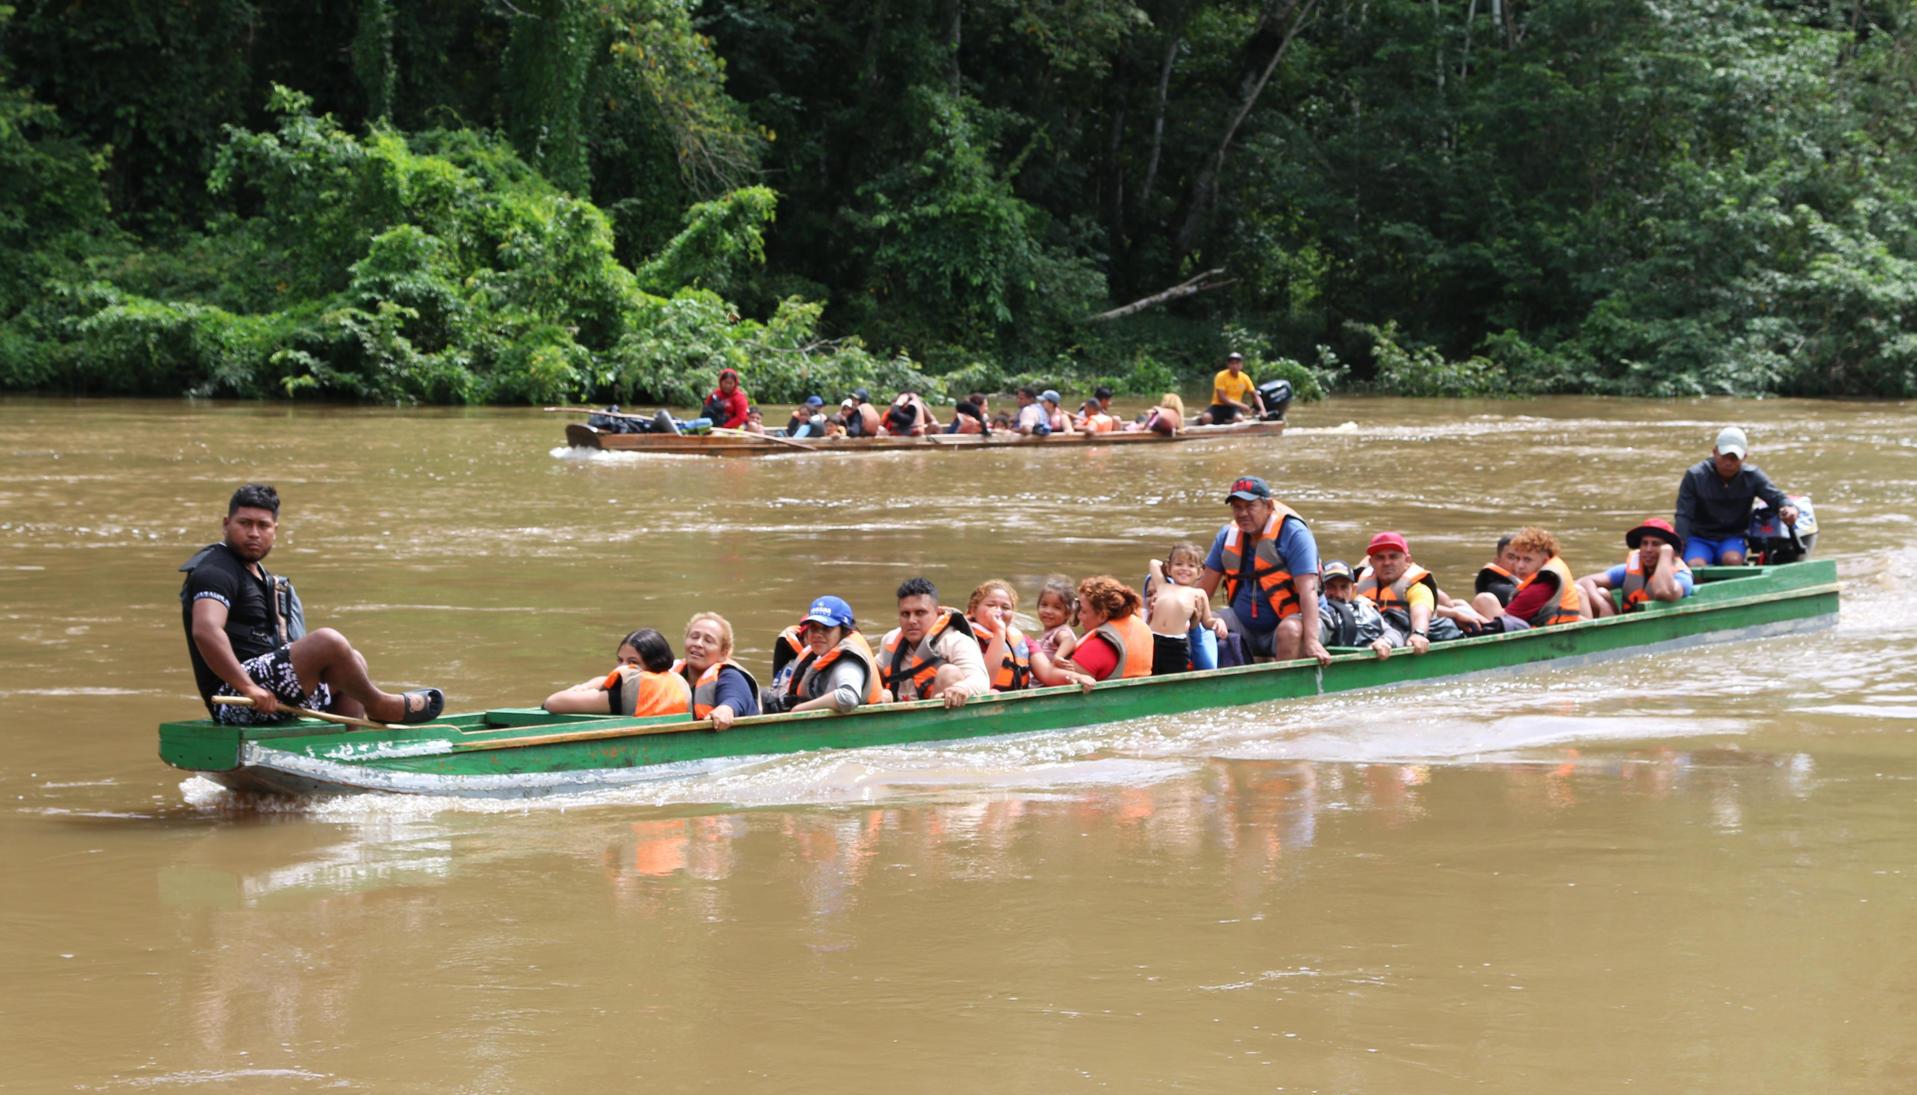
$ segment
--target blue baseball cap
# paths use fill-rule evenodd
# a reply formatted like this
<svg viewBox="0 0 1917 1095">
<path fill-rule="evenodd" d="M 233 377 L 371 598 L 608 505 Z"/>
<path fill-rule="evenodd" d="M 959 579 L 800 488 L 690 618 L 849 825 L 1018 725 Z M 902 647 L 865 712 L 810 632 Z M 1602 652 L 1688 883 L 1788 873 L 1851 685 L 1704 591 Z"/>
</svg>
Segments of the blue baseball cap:
<svg viewBox="0 0 1917 1095">
<path fill-rule="evenodd" d="M 801 622 L 816 622 L 827 626 L 848 627 L 855 625 L 855 617 L 851 607 L 844 599 L 826 594 L 814 600 L 810 606 L 807 614 Z"/>
<path fill-rule="evenodd" d="M 1247 475 L 1234 480 L 1227 500 L 1236 499 L 1251 501 L 1269 499 L 1273 496 L 1265 479 L 1255 476 Z"/>
<path fill-rule="evenodd" d="M 805 406 L 812 407 L 819 407 L 823 406 L 824 401 L 821 396 L 815 394 L 807 397 L 804 403 Z"/>
</svg>

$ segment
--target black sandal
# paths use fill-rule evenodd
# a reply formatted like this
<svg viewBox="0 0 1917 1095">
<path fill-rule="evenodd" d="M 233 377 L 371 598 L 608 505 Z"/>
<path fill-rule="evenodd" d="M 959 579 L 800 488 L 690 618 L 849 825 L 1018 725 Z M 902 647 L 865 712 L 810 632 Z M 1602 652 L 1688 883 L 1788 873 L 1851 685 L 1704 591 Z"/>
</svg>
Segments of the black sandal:
<svg viewBox="0 0 1917 1095">
<path fill-rule="evenodd" d="M 445 698 L 443 692 L 437 688 L 426 688 L 406 691 L 401 694 L 406 703 L 406 710 L 401 720 L 401 724 L 414 724 L 429 723 L 440 717 L 444 709 Z M 413 697 L 421 697 L 424 701 L 423 706 L 416 709 L 413 702 Z"/>
</svg>

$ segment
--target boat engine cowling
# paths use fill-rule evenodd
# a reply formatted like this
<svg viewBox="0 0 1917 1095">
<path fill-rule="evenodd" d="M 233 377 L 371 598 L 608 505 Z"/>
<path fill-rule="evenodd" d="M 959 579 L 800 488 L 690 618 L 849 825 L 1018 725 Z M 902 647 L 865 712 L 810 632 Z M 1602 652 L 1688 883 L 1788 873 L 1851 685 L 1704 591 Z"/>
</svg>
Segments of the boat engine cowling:
<svg viewBox="0 0 1917 1095">
<path fill-rule="evenodd" d="M 1799 510 L 1795 525 L 1785 525 L 1761 498 L 1755 501 L 1747 538 L 1750 562 L 1761 565 L 1778 564 L 1799 561 L 1811 553 L 1817 536 L 1818 526 L 1811 499 L 1808 495 L 1790 495 L 1789 502 Z"/>
<path fill-rule="evenodd" d="M 1286 379 L 1271 379 L 1257 385 L 1257 390 L 1266 410 L 1260 420 L 1267 421 L 1283 420 L 1294 396 L 1292 384 Z"/>
</svg>

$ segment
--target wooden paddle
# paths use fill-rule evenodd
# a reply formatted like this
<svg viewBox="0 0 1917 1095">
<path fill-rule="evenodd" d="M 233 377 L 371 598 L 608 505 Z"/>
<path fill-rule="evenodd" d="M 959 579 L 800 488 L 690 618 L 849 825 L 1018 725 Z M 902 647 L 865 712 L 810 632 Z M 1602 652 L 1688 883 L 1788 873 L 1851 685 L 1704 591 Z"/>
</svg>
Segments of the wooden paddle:
<svg viewBox="0 0 1917 1095">
<path fill-rule="evenodd" d="M 388 731 L 427 729 L 459 729 L 449 724 L 430 724 L 396 725 L 320 711 L 282 703 L 278 709 L 308 718 L 357 728 Z M 250 698 L 231 695 L 217 695 L 212 697 L 212 702 L 223 705 L 252 708 L 256 705 Z"/>
<path fill-rule="evenodd" d="M 817 447 L 797 440 L 771 434 L 759 434 L 739 429 L 713 426 L 710 432 L 716 435 L 733 436 L 782 444 L 802 451 L 811 452 L 817 451 Z"/>
</svg>

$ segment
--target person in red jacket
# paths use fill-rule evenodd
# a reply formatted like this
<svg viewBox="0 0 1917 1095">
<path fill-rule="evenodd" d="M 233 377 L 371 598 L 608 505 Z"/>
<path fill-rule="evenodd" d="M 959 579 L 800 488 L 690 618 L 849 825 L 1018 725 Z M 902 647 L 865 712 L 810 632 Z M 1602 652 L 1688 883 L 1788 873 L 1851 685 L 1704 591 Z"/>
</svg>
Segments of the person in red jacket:
<svg viewBox="0 0 1917 1095">
<path fill-rule="evenodd" d="M 713 425 L 720 428 L 735 429 L 743 427 L 747 421 L 749 402 L 740 385 L 738 373 L 729 366 L 720 370 L 717 388 L 706 398 L 702 410 L 703 416 L 712 420 Z"/>
</svg>

